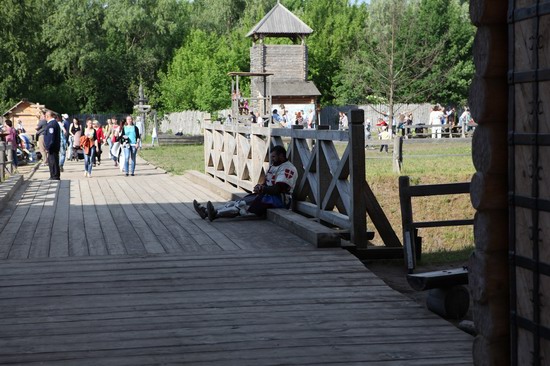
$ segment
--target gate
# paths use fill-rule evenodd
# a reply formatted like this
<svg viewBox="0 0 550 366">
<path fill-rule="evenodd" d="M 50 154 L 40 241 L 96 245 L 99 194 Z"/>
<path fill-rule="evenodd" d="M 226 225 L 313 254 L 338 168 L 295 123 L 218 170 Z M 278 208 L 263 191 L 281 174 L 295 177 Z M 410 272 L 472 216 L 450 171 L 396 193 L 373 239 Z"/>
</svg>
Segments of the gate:
<svg viewBox="0 0 550 366">
<path fill-rule="evenodd" d="M 511 347 L 511 360 L 513 365 L 549 365 L 550 359 L 550 114 L 550 3 L 546 1 L 511 1 L 508 14 L 509 26 L 509 100 L 513 101 L 509 110 L 509 122 L 510 253 Z"/>
</svg>

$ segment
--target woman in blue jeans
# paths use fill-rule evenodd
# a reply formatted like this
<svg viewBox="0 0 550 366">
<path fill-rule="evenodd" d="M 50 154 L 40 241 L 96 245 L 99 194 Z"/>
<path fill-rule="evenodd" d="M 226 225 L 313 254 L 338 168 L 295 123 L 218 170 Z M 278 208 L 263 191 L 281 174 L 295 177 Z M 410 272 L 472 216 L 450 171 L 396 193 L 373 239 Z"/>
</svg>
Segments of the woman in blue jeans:
<svg viewBox="0 0 550 366">
<path fill-rule="evenodd" d="M 84 168 L 85 170 L 84 175 L 90 178 L 92 175 L 93 157 L 95 153 L 97 144 L 96 132 L 92 124 L 92 120 L 88 119 L 86 122 L 86 128 L 80 140 L 80 145 L 84 152 Z"/>
<path fill-rule="evenodd" d="M 140 138 L 140 134 L 138 128 L 134 124 L 132 116 L 126 116 L 126 125 L 124 126 L 121 141 L 123 147 L 124 153 L 124 170 L 127 177 L 130 173 L 134 177 L 137 152 L 141 144 Z M 130 163 L 130 158 L 131 160 L 131 166 Z"/>
</svg>

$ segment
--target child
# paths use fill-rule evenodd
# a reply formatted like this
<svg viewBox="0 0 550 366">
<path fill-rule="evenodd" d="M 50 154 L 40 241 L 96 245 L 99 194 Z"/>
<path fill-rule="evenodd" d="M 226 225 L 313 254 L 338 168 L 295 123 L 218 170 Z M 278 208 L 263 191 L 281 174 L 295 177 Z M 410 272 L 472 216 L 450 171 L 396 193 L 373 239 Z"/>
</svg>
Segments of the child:
<svg viewBox="0 0 550 366">
<path fill-rule="evenodd" d="M 391 138 L 391 136 L 388 130 L 388 127 L 386 126 L 382 126 L 382 131 L 379 135 L 379 139 L 384 140 L 390 140 Z M 388 153 L 388 146 L 387 144 L 383 144 L 380 148 L 380 152 L 382 152 L 385 148 L 386 153 Z"/>
</svg>

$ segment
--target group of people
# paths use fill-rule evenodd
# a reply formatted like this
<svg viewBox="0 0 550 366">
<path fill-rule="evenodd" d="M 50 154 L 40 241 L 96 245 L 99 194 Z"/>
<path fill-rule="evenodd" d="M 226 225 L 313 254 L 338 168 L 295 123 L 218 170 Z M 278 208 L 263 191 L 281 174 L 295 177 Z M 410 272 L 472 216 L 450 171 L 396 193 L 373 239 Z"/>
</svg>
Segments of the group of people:
<svg viewBox="0 0 550 366">
<path fill-rule="evenodd" d="M 47 162 L 51 180 L 60 180 L 60 172 L 63 172 L 66 159 L 79 161 L 79 155 L 83 155 L 84 163 L 84 177 L 92 177 L 92 167 L 101 164 L 101 158 L 104 147 L 108 147 L 109 156 L 116 166 L 120 166 L 123 173 L 127 176 L 134 176 L 137 152 L 141 145 L 141 138 L 139 129 L 134 124 L 132 116 L 128 115 L 125 120 L 118 121 L 115 117 L 109 119 L 104 127 L 96 120 L 88 118 L 83 126 L 80 120 L 75 117 L 70 123 L 68 114 L 59 115 L 51 110 L 40 111 L 39 120 L 36 129 L 36 134 L 43 162 Z M 120 159 L 124 159 L 122 165 Z"/>
<path fill-rule="evenodd" d="M 12 163 L 15 168 L 21 163 L 20 159 L 28 161 L 33 161 L 37 158 L 33 150 L 35 145 L 32 141 L 32 136 L 28 135 L 23 126 L 23 125 L 20 119 L 15 127 L 12 120 L 6 119 L 3 126 L 0 126 L 0 130 L 5 136 L 5 142 L 11 146 Z"/>
<path fill-rule="evenodd" d="M 438 104 L 432 107 L 429 118 L 429 125 L 433 126 L 435 127 L 431 127 L 431 138 L 442 138 L 442 132 L 451 133 L 467 132 L 474 128 L 475 124 L 471 115 L 468 107 L 465 107 L 463 112 L 457 120 L 457 113 L 454 107 L 445 108 Z"/>
<path fill-rule="evenodd" d="M 279 110 L 274 109 L 272 113 L 272 120 L 274 124 L 278 124 L 285 128 L 290 128 L 294 125 L 298 125 L 303 127 L 305 129 L 312 129 L 316 128 L 317 122 L 316 114 L 312 108 L 308 109 L 307 115 L 304 112 L 304 110 L 296 111 L 293 116 L 288 110 L 282 106 L 282 114 L 279 114 Z"/>
</svg>

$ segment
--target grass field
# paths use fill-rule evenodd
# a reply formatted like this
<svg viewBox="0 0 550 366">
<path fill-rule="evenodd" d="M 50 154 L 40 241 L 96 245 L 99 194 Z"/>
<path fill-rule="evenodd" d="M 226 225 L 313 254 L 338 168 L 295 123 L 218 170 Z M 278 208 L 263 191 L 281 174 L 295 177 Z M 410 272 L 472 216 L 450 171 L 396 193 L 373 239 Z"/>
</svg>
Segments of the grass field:
<svg viewBox="0 0 550 366">
<path fill-rule="evenodd" d="M 404 160 L 402 174 L 410 176 L 412 185 L 461 182 L 469 181 L 474 171 L 471 158 L 471 147 L 469 143 L 452 143 L 443 139 L 441 143 L 404 144 Z M 366 149 L 366 162 L 367 180 L 391 223 L 397 235 L 401 238 L 402 234 L 398 187 L 398 176 L 392 172 L 391 154 L 381 153 L 374 149 Z M 466 260 L 473 247 L 473 230 L 471 226 L 466 227 L 421 229 L 419 235 L 423 237 L 423 263 L 435 263 Z M 140 153 L 143 158 L 173 174 L 179 175 L 188 170 L 204 171 L 204 156 L 202 144 L 192 146 L 168 146 L 143 149 Z M 424 221 L 465 218 L 472 218 L 475 213 L 470 203 L 469 195 L 453 195 L 453 196 L 413 198 L 414 221 Z M 382 245 L 377 234 L 373 242 Z M 346 146 L 341 145 L 337 147 L 341 153 Z M 374 230 L 373 225 L 369 225 L 369 230 Z"/>
</svg>

